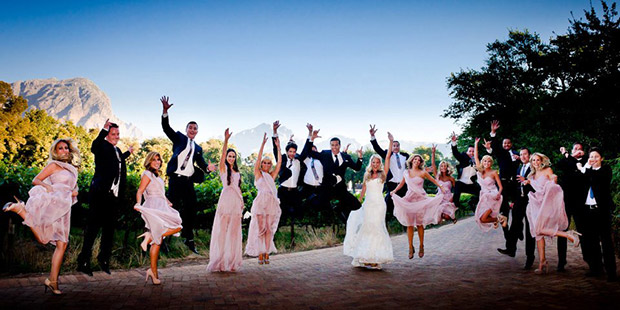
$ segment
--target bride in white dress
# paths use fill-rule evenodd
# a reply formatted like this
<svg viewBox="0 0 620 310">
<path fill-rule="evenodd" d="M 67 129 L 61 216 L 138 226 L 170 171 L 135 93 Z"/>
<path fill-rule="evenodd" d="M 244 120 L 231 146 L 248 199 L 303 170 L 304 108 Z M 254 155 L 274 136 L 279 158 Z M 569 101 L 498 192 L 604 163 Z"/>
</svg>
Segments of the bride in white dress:
<svg viewBox="0 0 620 310">
<path fill-rule="evenodd" d="M 360 197 L 363 203 L 361 208 L 351 212 L 347 221 L 346 234 L 344 241 L 344 254 L 353 258 L 352 265 L 358 267 L 363 267 L 375 269 L 381 269 L 381 265 L 393 261 L 393 252 L 391 240 L 385 225 L 386 206 L 383 194 L 383 188 L 386 177 L 386 173 L 389 169 L 389 164 L 392 151 L 392 145 L 393 139 L 392 135 L 388 132 L 389 144 L 389 148 L 386 157 L 385 167 L 382 167 L 380 156 L 376 154 L 372 156 L 364 177 L 364 181 Z"/>
</svg>

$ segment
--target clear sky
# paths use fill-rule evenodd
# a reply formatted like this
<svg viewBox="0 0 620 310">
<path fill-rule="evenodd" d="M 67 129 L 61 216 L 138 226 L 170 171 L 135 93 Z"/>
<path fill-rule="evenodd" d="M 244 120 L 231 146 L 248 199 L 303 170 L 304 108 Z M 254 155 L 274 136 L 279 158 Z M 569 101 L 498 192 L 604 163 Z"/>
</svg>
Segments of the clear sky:
<svg viewBox="0 0 620 310">
<path fill-rule="evenodd" d="M 400 140 L 444 142 L 459 125 L 439 117 L 451 102 L 446 85 L 446 77 L 462 68 L 479 68 L 484 64 L 486 44 L 497 39 L 505 40 L 509 29 L 529 29 L 547 40 L 553 33 L 566 34 L 571 11 L 579 18 L 590 5 L 590 0 L 452 1 L 354 1 L 4 1 L 0 13 L 0 79 L 8 82 L 37 78 L 60 78 L 85 77 L 91 79 L 110 97 L 115 114 L 142 129 L 147 137 L 162 135 L 159 120 L 161 108 L 158 98 L 165 93 L 175 105 L 170 111 L 173 127 L 180 129 L 190 118 L 200 123 L 199 140 L 221 135 L 226 127 L 238 131 L 277 119 L 296 133 L 305 133 L 305 122 L 312 122 L 324 136 L 337 133 L 355 138 L 362 142 L 368 140 L 368 123 L 376 123 L 383 136 L 388 129 Z"/>
</svg>

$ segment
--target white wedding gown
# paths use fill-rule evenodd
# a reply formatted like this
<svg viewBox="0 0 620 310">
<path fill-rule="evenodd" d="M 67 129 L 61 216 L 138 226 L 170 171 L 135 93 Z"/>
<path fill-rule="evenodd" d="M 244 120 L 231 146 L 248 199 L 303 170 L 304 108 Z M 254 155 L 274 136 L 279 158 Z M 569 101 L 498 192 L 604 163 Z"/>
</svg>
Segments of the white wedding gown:
<svg viewBox="0 0 620 310">
<path fill-rule="evenodd" d="M 380 264 L 384 264 L 393 261 L 393 252 L 391 240 L 385 225 L 386 207 L 383 194 L 383 182 L 378 178 L 366 182 L 366 190 L 365 199 L 360 209 L 351 212 L 348 218 L 346 228 L 346 235 L 344 241 L 344 254 L 353 257 L 352 265 L 357 266 L 364 266 L 364 264 L 378 264 L 380 269 Z"/>
</svg>

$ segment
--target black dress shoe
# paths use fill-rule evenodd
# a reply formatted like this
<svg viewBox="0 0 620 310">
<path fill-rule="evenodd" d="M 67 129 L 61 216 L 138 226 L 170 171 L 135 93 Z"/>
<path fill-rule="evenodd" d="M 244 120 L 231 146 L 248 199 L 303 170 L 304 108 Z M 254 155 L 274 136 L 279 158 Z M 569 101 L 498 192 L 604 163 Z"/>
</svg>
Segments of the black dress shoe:
<svg viewBox="0 0 620 310">
<path fill-rule="evenodd" d="M 520 240 L 524 240 L 524 236 L 523 231 L 520 231 L 519 234 L 518 239 Z"/>
<path fill-rule="evenodd" d="M 529 259 L 529 257 L 526 261 L 526 262 L 523 269 L 526 270 L 531 270 L 532 267 L 534 262 L 534 258 Z"/>
<path fill-rule="evenodd" d="M 196 250 L 194 241 L 192 240 L 187 240 L 184 242 L 191 252 L 195 253 L 195 254 L 199 255 L 198 251 Z"/>
<path fill-rule="evenodd" d="M 111 274 L 109 267 L 109 263 L 107 262 L 103 262 L 99 261 L 99 265 L 102 271 L 108 274 Z"/>
<path fill-rule="evenodd" d="M 515 251 L 512 251 L 508 249 L 504 249 L 498 248 L 497 251 L 502 254 L 512 257 L 515 257 Z"/>
<path fill-rule="evenodd" d="M 559 263 L 556 270 L 558 271 L 556 272 L 564 272 L 566 271 L 565 267 L 566 263 L 565 262 L 563 263 Z"/>
<path fill-rule="evenodd" d="M 83 262 L 85 263 L 81 263 L 79 262 L 77 267 L 77 271 L 81 272 L 89 276 L 93 276 L 93 274 L 89 263 Z"/>
</svg>

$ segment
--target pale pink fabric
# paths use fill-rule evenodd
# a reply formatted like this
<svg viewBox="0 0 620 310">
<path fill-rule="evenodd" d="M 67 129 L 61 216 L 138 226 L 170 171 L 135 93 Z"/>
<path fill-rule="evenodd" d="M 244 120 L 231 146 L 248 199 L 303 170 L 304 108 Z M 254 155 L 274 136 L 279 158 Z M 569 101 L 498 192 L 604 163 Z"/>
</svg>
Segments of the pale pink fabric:
<svg viewBox="0 0 620 310">
<path fill-rule="evenodd" d="M 454 203 L 450 201 L 453 197 L 453 193 L 451 192 L 452 186 L 452 182 L 446 181 L 437 180 L 438 183 L 442 185 L 443 189 L 442 191 L 443 199 L 441 203 L 441 207 L 442 213 L 448 215 L 450 218 L 455 219 L 455 213 L 457 209 Z"/>
<path fill-rule="evenodd" d="M 489 210 L 492 210 L 490 214 L 491 217 L 498 217 L 503 198 L 502 195 L 497 199 L 498 190 L 494 178 L 490 177 L 483 178 L 482 174 L 478 171 L 477 176 L 477 180 L 481 188 L 479 196 L 479 201 L 476 208 L 475 215 L 475 219 L 481 230 L 488 231 L 492 229 L 494 225 L 493 223 L 482 223 L 480 220 L 483 214 Z"/>
<path fill-rule="evenodd" d="M 558 230 L 565 230 L 569 224 L 565 209 L 563 192 L 560 186 L 546 177 L 547 176 L 543 176 L 536 179 L 531 179 L 531 184 L 535 191 L 528 194 L 529 200 L 526 212 L 527 217 L 530 224 L 529 228 L 532 236 L 539 240 L 545 237 L 552 238 Z"/>
<path fill-rule="evenodd" d="M 29 198 L 25 205 L 27 213 L 23 224 L 28 226 L 35 230 L 44 244 L 50 243 L 56 246 L 56 241 L 68 242 L 70 228 L 71 206 L 78 201 L 72 196 L 72 192 L 77 190 L 77 184 L 78 170 L 73 166 L 64 162 L 52 161 L 47 166 L 54 164 L 63 168 L 47 177 L 44 182 L 52 186 L 53 191 L 48 193 L 44 186 L 34 186 L 29 192 Z"/>
<path fill-rule="evenodd" d="M 227 184 L 227 173 L 222 173 L 220 177 L 223 185 L 223 188 L 218 203 L 211 234 L 209 258 L 210 258 L 207 270 L 211 272 L 226 271 L 235 271 L 241 266 L 242 260 L 242 233 L 241 218 L 244 205 L 241 191 L 239 186 L 240 172 L 233 172 L 230 185 Z"/>
<path fill-rule="evenodd" d="M 431 224 L 437 224 L 441 217 L 441 210 L 440 205 L 444 195 L 440 193 L 433 197 L 428 197 L 423 187 L 424 179 L 420 177 L 410 177 L 408 172 L 404 172 L 404 176 L 408 189 L 404 197 L 401 197 L 396 195 L 392 196 L 394 204 L 394 215 L 403 226 L 416 226 L 420 225 L 425 226 Z"/>
<path fill-rule="evenodd" d="M 164 180 L 149 171 L 145 171 L 142 175 L 147 177 L 151 180 L 143 194 L 144 200 L 142 206 L 135 208 L 140 212 L 142 217 L 145 222 L 145 226 L 150 232 L 152 236 L 152 240 L 151 244 L 155 244 L 160 245 L 162 241 L 162 235 L 170 229 L 182 228 L 182 221 L 179 212 L 173 208 L 169 206 L 165 194 Z M 177 233 L 173 235 L 179 237 L 180 233 Z"/>
<path fill-rule="evenodd" d="M 262 172 L 262 177 L 254 182 L 258 192 L 256 197 L 253 202 L 251 210 L 252 217 L 250 222 L 245 252 L 248 256 L 257 256 L 264 253 L 273 253 L 277 252 L 273 239 L 274 235 L 277 230 L 280 217 L 282 212 L 281 210 L 276 188 L 273 178 L 268 173 Z M 268 231 L 271 238 L 268 250 L 266 247 L 266 242 L 265 238 Z"/>
</svg>

